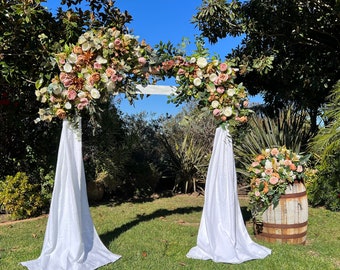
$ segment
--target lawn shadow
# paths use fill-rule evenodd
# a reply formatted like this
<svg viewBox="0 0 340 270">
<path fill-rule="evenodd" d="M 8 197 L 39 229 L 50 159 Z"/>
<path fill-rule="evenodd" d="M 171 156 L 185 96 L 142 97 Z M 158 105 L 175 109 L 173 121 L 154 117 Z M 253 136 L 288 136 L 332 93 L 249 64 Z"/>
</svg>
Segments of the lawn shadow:
<svg viewBox="0 0 340 270">
<path fill-rule="evenodd" d="M 135 226 L 142 222 L 144 222 L 152 220 L 156 218 L 164 217 L 169 216 L 175 214 L 187 214 L 195 212 L 199 212 L 202 211 L 203 207 L 184 207 L 182 208 L 178 208 L 173 210 L 161 209 L 157 210 L 150 214 L 146 215 L 137 215 L 135 220 L 134 218 L 134 220 L 124 224 L 119 227 L 114 229 L 115 230 L 100 235 L 100 237 L 103 243 L 107 246 L 122 234 L 133 228 Z"/>
<path fill-rule="evenodd" d="M 164 217 L 169 216 L 175 214 L 187 214 L 195 212 L 199 212 L 202 211 L 203 207 L 184 207 L 182 208 L 178 208 L 173 210 L 161 209 L 157 210 L 150 214 L 146 215 L 137 215 L 135 219 L 118 227 L 113 230 L 106 233 L 100 235 L 102 242 L 107 246 L 122 234 L 133 228 L 135 226 L 142 222 L 146 222 L 156 218 Z M 250 211 L 245 207 L 241 207 L 242 216 L 243 216 L 244 223 L 251 220 L 252 216 Z"/>
</svg>

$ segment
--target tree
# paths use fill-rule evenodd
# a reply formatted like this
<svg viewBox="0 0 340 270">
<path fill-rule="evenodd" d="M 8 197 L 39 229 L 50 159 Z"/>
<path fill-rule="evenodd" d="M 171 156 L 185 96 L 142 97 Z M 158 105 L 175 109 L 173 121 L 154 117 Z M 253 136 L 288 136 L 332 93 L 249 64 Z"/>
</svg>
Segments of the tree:
<svg viewBox="0 0 340 270">
<path fill-rule="evenodd" d="M 317 128 L 317 119 L 321 107 L 333 86 L 339 78 L 340 50 L 340 2 L 336 0 L 299 1 L 295 0 L 282 1 L 276 0 L 258 0 L 242 1 L 234 0 L 227 4 L 225 0 L 205 0 L 192 20 L 210 42 L 214 43 L 228 35 L 233 36 L 244 36 L 241 44 L 226 57 L 232 58 L 247 71 L 241 79 L 245 83 L 251 95 L 262 94 L 266 103 L 273 108 L 280 108 L 289 103 L 293 103 L 308 111 L 311 121 L 311 131 L 315 132 Z"/>
<path fill-rule="evenodd" d="M 75 5 L 85 1 L 77 0 L 64 0 L 60 3 L 65 5 L 66 9 L 59 8 L 55 17 L 43 7 L 40 0 L 0 0 L 0 66 L 1 70 L 0 77 L 0 114 L 1 128 L 0 133 L 2 140 L 0 147 L 0 180 L 7 175 L 13 175 L 18 171 L 27 172 L 30 179 L 39 182 L 41 167 L 46 171 L 55 165 L 57 145 L 59 140 L 60 122 L 56 122 L 52 125 L 47 125 L 43 123 L 35 124 L 34 119 L 38 117 L 37 112 L 41 104 L 36 101 L 35 90 L 35 82 L 39 79 L 48 81 L 59 72 L 52 58 L 54 53 L 58 53 L 65 44 L 75 43 L 81 33 L 88 28 L 113 25 L 127 32 L 124 25 L 131 20 L 131 16 L 126 12 L 122 13 L 114 5 L 114 1 L 96 0 L 88 0 L 90 9 L 84 11 Z"/>
</svg>

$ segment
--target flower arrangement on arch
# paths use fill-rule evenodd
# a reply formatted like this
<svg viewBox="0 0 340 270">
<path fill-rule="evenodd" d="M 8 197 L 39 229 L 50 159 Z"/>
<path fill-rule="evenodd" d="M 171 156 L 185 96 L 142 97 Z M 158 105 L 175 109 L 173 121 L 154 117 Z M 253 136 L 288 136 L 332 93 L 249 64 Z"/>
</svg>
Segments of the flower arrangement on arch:
<svg viewBox="0 0 340 270">
<path fill-rule="evenodd" d="M 251 189 L 249 193 L 250 200 L 249 207 L 254 218 L 260 219 L 261 216 L 270 205 L 277 206 L 281 195 L 285 193 L 287 186 L 297 181 L 301 182 L 306 180 L 307 163 L 309 159 L 309 155 L 305 156 L 295 153 L 283 146 L 283 147 L 262 150 L 262 153 L 256 156 L 248 169 L 251 181 L 250 185 Z"/>
<path fill-rule="evenodd" d="M 162 69 L 166 71 L 170 69 L 179 86 L 177 90 L 178 95 L 175 99 L 175 101 L 181 100 L 198 99 L 200 107 L 204 109 L 209 109 L 216 120 L 223 125 L 227 123 L 229 128 L 233 128 L 239 124 L 246 123 L 249 115 L 251 111 L 248 107 L 249 103 L 246 88 L 241 84 L 236 84 L 235 80 L 238 69 L 233 67 L 231 63 L 214 59 L 209 62 L 206 56 L 195 55 L 190 57 L 179 57 L 163 62 Z"/>
<path fill-rule="evenodd" d="M 136 96 L 136 90 L 135 85 L 140 84 L 144 85 L 149 84 L 150 75 L 153 70 L 151 63 L 154 53 L 150 46 L 143 41 L 139 42 L 135 36 L 124 33 L 114 28 L 107 28 L 109 29 L 90 30 L 79 37 L 77 44 L 69 46 L 65 46 L 64 51 L 55 55 L 55 59 L 60 70 L 58 76 L 54 77 L 47 86 L 42 87 L 43 81 L 38 81 L 36 93 L 37 99 L 43 103 L 47 104 L 48 107 L 39 109 L 39 118 L 35 121 L 50 121 L 55 117 L 71 119 L 85 111 L 92 117 L 97 113 L 98 105 L 109 100 L 110 96 L 119 92 L 123 92 L 130 101 Z"/>
<path fill-rule="evenodd" d="M 197 53 L 193 56 L 185 57 L 181 55 L 163 55 L 158 51 L 153 49 L 143 41 L 139 42 L 136 37 L 113 28 L 103 28 L 96 30 L 91 30 L 82 34 L 75 45 L 65 46 L 63 51 L 55 55 L 55 59 L 60 71 L 45 87 L 42 79 L 36 82 L 37 89 L 35 93 L 39 101 L 47 106 L 39 110 L 39 117 L 36 121 L 50 121 L 54 118 L 67 119 L 71 120 L 85 113 L 89 113 L 91 122 L 95 123 L 95 116 L 98 112 L 99 105 L 110 100 L 111 96 L 117 93 L 124 93 L 131 103 L 136 96 L 137 84 L 147 85 L 165 77 L 175 77 L 178 84 L 177 95 L 173 100 L 182 101 L 193 98 L 199 100 L 200 107 L 206 110 L 210 110 L 213 116 L 223 125 L 227 123 L 230 129 L 239 124 L 247 122 L 247 116 L 252 112 L 248 108 L 247 92 L 243 85 L 234 83 L 238 69 L 233 67 L 231 63 L 214 59 L 209 62 L 205 52 L 201 54 Z"/>
</svg>

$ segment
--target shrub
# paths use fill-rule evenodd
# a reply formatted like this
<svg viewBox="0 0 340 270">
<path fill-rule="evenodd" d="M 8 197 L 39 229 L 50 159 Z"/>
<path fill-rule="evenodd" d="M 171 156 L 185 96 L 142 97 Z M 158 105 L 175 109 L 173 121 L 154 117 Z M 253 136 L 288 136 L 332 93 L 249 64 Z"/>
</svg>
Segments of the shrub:
<svg viewBox="0 0 340 270">
<path fill-rule="evenodd" d="M 10 214 L 13 219 L 22 219 L 30 217 L 37 216 L 41 214 L 41 210 L 43 206 L 43 201 L 40 194 L 40 186 L 35 184 L 30 184 L 28 177 L 25 172 L 17 172 L 15 176 L 7 176 L 5 181 L 0 182 L 0 201 L 4 207 L 5 211 Z"/>
</svg>

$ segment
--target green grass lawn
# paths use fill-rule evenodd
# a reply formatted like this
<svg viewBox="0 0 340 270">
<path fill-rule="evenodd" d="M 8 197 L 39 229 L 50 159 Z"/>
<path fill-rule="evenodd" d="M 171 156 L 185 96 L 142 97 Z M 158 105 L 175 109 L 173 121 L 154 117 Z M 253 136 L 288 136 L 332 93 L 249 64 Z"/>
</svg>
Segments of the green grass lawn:
<svg viewBox="0 0 340 270">
<path fill-rule="evenodd" d="M 186 254 L 191 247 L 195 246 L 199 223 L 204 199 L 200 196 L 181 195 L 170 198 L 164 198 L 142 203 L 125 203 L 118 205 L 102 205 L 91 208 L 92 217 L 99 235 L 105 245 L 114 253 L 122 255 L 122 258 L 114 263 L 100 268 L 100 270 L 117 269 L 121 270 L 126 269 L 166 270 L 171 269 L 200 269 L 204 270 L 217 269 L 284 269 L 295 270 L 304 269 L 309 270 L 340 269 L 340 213 L 331 212 L 321 208 L 315 209 L 309 208 L 309 220 L 307 241 L 306 245 L 269 244 L 264 242 L 256 241 L 272 249 L 272 255 L 262 260 L 249 261 L 238 265 L 223 264 L 210 261 L 195 260 L 186 258 Z M 46 225 L 47 217 L 36 219 L 0 225 L 0 270 L 7 270 L 26 269 L 18 264 L 27 260 L 36 259 L 40 254 Z M 241 199 L 241 205 L 244 211 L 247 202 Z M 252 236 L 252 227 L 248 219 L 247 226 Z"/>
</svg>

